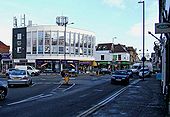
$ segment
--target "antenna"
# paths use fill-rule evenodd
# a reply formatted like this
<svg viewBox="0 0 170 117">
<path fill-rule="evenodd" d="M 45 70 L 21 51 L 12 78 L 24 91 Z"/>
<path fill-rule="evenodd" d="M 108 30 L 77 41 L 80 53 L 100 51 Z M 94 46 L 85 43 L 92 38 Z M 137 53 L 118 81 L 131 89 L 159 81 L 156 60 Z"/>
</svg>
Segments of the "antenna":
<svg viewBox="0 0 170 117">
<path fill-rule="evenodd" d="M 22 16 L 21 14 L 21 27 L 25 27 L 25 14 Z"/>
<path fill-rule="evenodd" d="M 17 28 L 17 17 L 15 17 L 17 16 L 13 17 L 13 27 L 16 28 Z"/>
</svg>

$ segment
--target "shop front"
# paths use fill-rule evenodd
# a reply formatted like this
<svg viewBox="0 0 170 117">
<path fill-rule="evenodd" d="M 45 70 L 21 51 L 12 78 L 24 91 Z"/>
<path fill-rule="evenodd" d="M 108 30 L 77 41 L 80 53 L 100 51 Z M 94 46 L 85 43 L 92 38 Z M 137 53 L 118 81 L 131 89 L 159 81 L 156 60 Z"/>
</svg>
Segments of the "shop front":
<svg viewBox="0 0 170 117">
<path fill-rule="evenodd" d="M 118 70 L 129 69 L 130 65 L 130 62 L 128 61 L 115 61 L 117 62 L 113 62 L 113 68 L 114 70 Z"/>
<path fill-rule="evenodd" d="M 60 64 L 60 60 L 56 60 L 44 59 L 37 59 L 36 61 L 36 65 L 38 66 L 35 66 L 43 72 L 50 72 L 59 73 L 61 71 Z"/>
</svg>

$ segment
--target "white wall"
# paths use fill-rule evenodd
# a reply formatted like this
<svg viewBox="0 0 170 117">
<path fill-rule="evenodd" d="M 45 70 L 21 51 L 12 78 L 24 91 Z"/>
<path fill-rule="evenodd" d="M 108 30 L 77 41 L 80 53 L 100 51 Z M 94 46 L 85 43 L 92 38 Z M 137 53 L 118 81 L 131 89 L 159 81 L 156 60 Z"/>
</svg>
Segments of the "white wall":
<svg viewBox="0 0 170 117">
<path fill-rule="evenodd" d="M 128 53 L 109 53 L 109 51 L 95 51 L 94 56 L 96 61 L 112 61 L 113 57 L 113 55 L 118 55 L 116 56 L 121 55 L 121 61 L 130 61 L 130 54 Z M 101 60 L 101 55 L 104 55 L 104 60 Z M 118 57 L 117 58 L 118 60 Z"/>
</svg>

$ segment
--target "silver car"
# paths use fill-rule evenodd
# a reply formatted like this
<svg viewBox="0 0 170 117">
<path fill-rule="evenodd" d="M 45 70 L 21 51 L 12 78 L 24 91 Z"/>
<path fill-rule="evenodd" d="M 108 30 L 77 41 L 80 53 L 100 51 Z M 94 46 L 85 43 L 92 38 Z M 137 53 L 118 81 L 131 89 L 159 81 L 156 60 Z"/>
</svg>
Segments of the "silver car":
<svg viewBox="0 0 170 117">
<path fill-rule="evenodd" d="M 8 86 L 10 87 L 12 85 L 18 85 L 16 84 L 27 85 L 28 86 L 32 84 L 32 79 L 28 72 L 26 70 L 22 70 L 16 69 L 17 70 L 13 70 L 11 73 L 10 75 L 9 73 L 8 82 Z"/>
<path fill-rule="evenodd" d="M 142 78 L 143 77 L 143 73 L 144 73 L 144 77 L 151 77 L 151 71 L 147 68 L 142 69 L 144 68 L 140 69 L 139 73 L 139 77 Z"/>
</svg>

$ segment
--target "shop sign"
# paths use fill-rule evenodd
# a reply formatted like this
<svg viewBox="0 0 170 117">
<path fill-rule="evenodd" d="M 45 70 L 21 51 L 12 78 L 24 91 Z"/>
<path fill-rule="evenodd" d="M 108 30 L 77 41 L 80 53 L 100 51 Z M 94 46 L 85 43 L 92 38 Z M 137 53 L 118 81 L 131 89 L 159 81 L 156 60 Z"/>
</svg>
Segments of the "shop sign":
<svg viewBox="0 0 170 117">
<path fill-rule="evenodd" d="M 11 58 L 11 54 L 7 53 L 2 53 L 2 59 L 10 59 Z"/>
<path fill-rule="evenodd" d="M 170 23 L 155 23 L 155 34 L 168 33 L 170 32 Z"/>
</svg>

